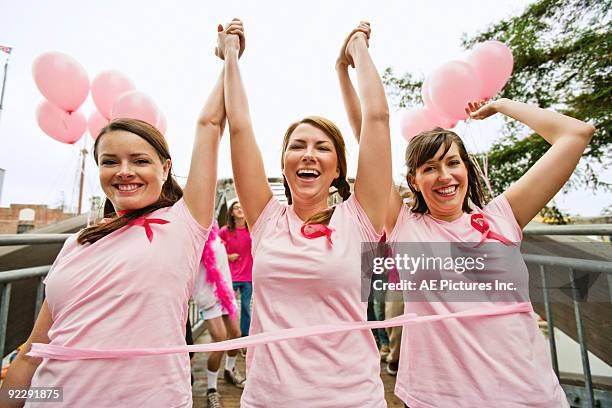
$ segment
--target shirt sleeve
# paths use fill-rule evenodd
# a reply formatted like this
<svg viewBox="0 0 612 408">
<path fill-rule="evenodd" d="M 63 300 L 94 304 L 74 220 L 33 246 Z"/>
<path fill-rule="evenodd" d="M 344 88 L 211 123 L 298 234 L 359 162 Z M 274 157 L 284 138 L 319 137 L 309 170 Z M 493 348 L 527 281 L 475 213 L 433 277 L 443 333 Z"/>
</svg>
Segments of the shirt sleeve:
<svg viewBox="0 0 612 408">
<path fill-rule="evenodd" d="M 204 240 L 205 243 L 211 228 L 205 228 L 198 223 L 192 215 L 186 205 L 183 198 L 181 198 L 173 205 L 171 211 L 177 215 L 181 219 L 185 222 L 192 236 L 194 236 Z"/>
<path fill-rule="evenodd" d="M 377 233 L 371 223 L 369 218 L 361 206 L 357 199 L 356 195 L 354 193 L 343 203 L 346 207 L 349 212 L 357 222 L 360 228 L 363 241 L 375 242 L 379 242 L 382 236 L 382 233 Z"/>
<path fill-rule="evenodd" d="M 268 226 L 275 224 L 282 213 L 285 208 L 286 210 L 286 205 L 281 204 L 274 196 L 272 196 L 257 219 L 250 232 L 252 241 L 252 253 L 254 254 L 265 231 Z"/>
<path fill-rule="evenodd" d="M 502 218 L 505 222 L 509 223 L 515 235 L 512 237 L 514 242 L 521 242 L 523 238 L 523 233 L 515 217 L 511 207 L 507 199 L 504 194 L 500 194 L 487 204 L 483 210 L 484 213 Z"/>
<path fill-rule="evenodd" d="M 399 231 L 402 226 L 407 222 L 410 216 L 410 210 L 408 206 L 403 202 L 400 209 L 393 229 L 387 236 L 387 242 L 394 243 L 392 242 L 397 242 Z"/>
<path fill-rule="evenodd" d="M 226 225 L 219 230 L 218 235 L 225 247 L 227 247 L 228 239 L 228 228 Z"/>
<path fill-rule="evenodd" d="M 43 280 L 43 283 L 46 284 L 49 278 L 56 268 L 58 264 L 62 259 L 68 252 L 70 247 L 76 245 L 80 245 L 76 241 L 80 232 L 78 232 L 68 237 L 64 243 L 60 251 L 54 261 L 49 271 Z"/>
</svg>

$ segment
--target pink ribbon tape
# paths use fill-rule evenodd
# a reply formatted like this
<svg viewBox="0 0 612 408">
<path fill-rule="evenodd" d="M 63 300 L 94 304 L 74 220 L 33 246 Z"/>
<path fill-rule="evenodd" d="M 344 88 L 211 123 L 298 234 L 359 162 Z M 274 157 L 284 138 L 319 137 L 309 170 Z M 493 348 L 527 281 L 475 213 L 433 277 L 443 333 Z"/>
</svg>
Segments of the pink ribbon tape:
<svg viewBox="0 0 612 408">
<path fill-rule="evenodd" d="M 89 349 L 82 349 L 49 344 L 33 343 L 31 350 L 27 355 L 33 357 L 40 357 L 59 360 L 108 359 L 129 358 L 143 356 L 176 354 L 192 352 L 201 352 L 224 351 L 250 347 L 293 339 L 359 330 L 367 330 L 378 328 L 392 327 L 440 321 L 453 318 L 464 318 L 483 317 L 532 312 L 531 302 L 524 302 L 515 304 L 477 309 L 441 315 L 416 316 L 415 314 L 407 314 L 383 321 L 350 322 L 284 329 L 215 343 L 152 348 L 117 349 L 113 350 Z"/>
</svg>

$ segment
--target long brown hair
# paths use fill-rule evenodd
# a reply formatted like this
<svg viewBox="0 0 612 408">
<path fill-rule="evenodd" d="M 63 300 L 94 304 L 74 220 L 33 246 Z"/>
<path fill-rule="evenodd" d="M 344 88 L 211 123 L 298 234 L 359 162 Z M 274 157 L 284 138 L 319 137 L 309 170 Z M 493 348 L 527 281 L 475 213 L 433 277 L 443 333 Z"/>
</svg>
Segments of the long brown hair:
<svg viewBox="0 0 612 408">
<path fill-rule="evenodd" d="M 444 151 L 442 157 L 446 155 L 454 142 L 457 145 L 460 157 L 467 169 L 468 177 L 468 189 L 462 205 L 463 212 L 472 212 L 469 201 L 481 209 L 486 202 L 488 197 L 484 192 L 480 178 L 482 177 L 474 164 L 465 147 L 461 138 L 454 132 L 437 127 L 433 130 L 420 133 L 411 140 L 408 145 L 405 158 L 407 169 L 407 177 L 408 185 L 414 196 L 411 208 L 412 212 L 419 213 L 428 213 L 429 209 L 421 192 L 416 190 L 409 179 L 416 177 L 416 170 L 427 161 L 433 158 L 441 146 L 444 145 Z"/>
<path fill-rule="evenodd" d="M 129 222 L 162 208 L 171 206 L 179 200 L 183 194 L 181 187 L 172 175 L 170 167 L 166 181 L 163 183 L 161 192 L 157 201 L 150 205 L 127 213 L 108 222 L 87 228 L 81 231 L 78 237 L 78 244 L 93 243 L 128 224 Z M 126 131 L 141 137 L 155 149 L 162 163 L 171 159 L 167 143 L 163 135 L 153 126 L 141 120 L 124 118 L 114 120 L 100 130 L 95 142 L 93 152 L 94 161 L 98 164 L 98 149 L 100 141 L 105 134 L 115 131 Z M 110 200 L 106 197 L 104 205 L 104 216 L 109 218 L 118 216 Z"/>
<path fill-rule="evenodd" d="M 236 229 L 236 222 L 234 217 L 232 213 L 235 206 L 235 205 L 239 204 L 239 201 L 234 201 L 229 207 L 227 211 L 227 220 L 226 224 L 230 232 L 234 232 Z M 248 232 L 248 226 L 245 222 L 245 226 Z"/>
<path fill-rule="evenodd" d="M 347 169 L 346 150 L 344 140 L 340 131 L 336 125 L 328 119 L 317 116 L 308 116 L 299 121 L 291 124 L 284 135 L 281 162 L 281 169 L 284 169 L 284 154 L 287 149 L 291 135 L 300 124 L 308 124 L 319 129 L 331 138 L 335 148 L 337 157 L 339 172 L 339 176 L 333 180 L 331 186 L 335 187 L 338 193 L 345 202 L 350 196 L 350 186 L 346 178 Z M 332 207 L 315 214 L 305 221 L 305 224 L 328 224 L 334 211 L 335 207 Z M 288 202 L 291 206 L 292 202 L 291 190 L 283 174 L 283 182 Z"/>
</svg>

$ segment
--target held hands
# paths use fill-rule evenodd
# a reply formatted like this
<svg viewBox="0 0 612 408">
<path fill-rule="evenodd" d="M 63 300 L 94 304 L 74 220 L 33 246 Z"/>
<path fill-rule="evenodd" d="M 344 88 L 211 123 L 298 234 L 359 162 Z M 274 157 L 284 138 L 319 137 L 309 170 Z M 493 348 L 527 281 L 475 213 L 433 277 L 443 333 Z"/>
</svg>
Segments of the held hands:
<svg viewBox="0 0 612 408">
<path fill-rule="evenodd" d="M 228 254 L 228 259 L 230 262 L 234 262 L 239 259 L 239 254 L 237 253 L 231 253 L 233 254 Z"/>
<path fill-rule="evenodd" d="M 245 47 L 245 40 L 244 29 L 242 21 L 236 18 L 234 18 L 230 23 L 226 24 L 225 29 L 220 23 L 218 26 L 218 32 L 217 45 L 215 48 L 215 55 L 223 60 L 226 54 L 232 51 L 238 51 L 238 57 L 240 58 L 244 51 Z"/>
<path fill-rule="evenodd" d="M 488 100 L 482 99 L 481 100 L 468 102 L 465 112 L 468 114 L 471 119 L 481 120 L 493 115 L 498 112 L 498 101 L 489 102 Z"/>
<path fill-rule="evenodd" d="M 361 41 L 365 41 L 366 47 L 369 47 L 369 40 L 371 32 L 370 24 L 367 22 L 361 21 L 357 28 L 353 29 L 349 35 L 346 38 L 341 48 L 340 54 L 337 59 L 336 65 L 347 68 L 349 65 L 354 68 L 354 62 L 352 56 L 354 50 L 355 44 Z"/>
</svg>

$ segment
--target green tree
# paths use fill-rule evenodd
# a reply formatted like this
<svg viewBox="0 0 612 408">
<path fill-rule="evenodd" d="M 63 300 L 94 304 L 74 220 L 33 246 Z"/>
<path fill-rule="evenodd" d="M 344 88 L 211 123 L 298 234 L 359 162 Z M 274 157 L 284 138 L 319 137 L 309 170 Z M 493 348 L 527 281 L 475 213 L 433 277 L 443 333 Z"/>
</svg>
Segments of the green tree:
<svg viewBox="0 0 612 408">
<path fill-rule="evenodd" d="M 597 130 L 581 164 L 566 187 L 565 191 L 582 185 L 594 190 L 600 189 L 612 191 L 612 183 L 598 177 L 598 169 L 612 163 L 611 109 L 612 105 L 612 29 L 612 2 L 608 0 L 540 0 L 527 7 L 523 13 L 492 25 L 482 32 L 470 37 L 463 35 L 462 44 L 467 49 L 480 42 L 493 39 L 503 42 L 512 49 L 514 58 L 514 69 L 512 77 L 499 96 L 536 104 L 543 107 L 554 109 L 593 124 Z M 545 153 L 549 146 L 541 137 L 529 133 L 523 125 L 515 121 L 506 119 L 502 134 L 487 153 L 489 165 L 489 174 L 494 192 L 499 193 L 520 177 Z M 383 72 L 383 80 L 392 101 L 396 106 L 401 107 L 422 103 L 420 92 L 422 81 L 409 73 L 397 77 L 390 67 Z"/>
</svg>

